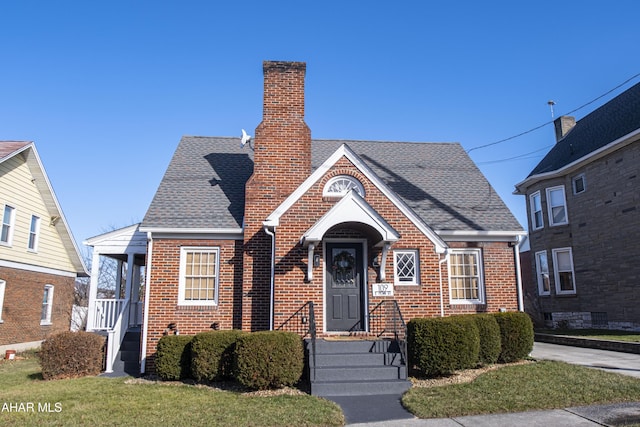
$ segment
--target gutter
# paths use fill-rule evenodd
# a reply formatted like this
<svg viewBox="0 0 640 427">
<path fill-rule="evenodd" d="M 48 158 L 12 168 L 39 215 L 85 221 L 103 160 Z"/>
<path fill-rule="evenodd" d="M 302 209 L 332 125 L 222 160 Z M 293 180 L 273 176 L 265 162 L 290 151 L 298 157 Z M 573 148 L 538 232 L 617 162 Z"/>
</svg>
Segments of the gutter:
<svg viewBox="0 0 640 427">
<path fill-rule="evenodd" d="M 148 332 L 149 305 L 152 262 L 153 245 L 152 234 L 151 232 L 147 232 L 147 264 L 145 267 L 146 278 L 145 279 L 145 290 L 144 313 L 144 318 L 142 328 L 142 341 L 141 350 L 140 373 L 145 373 L 146 365 L 147 336 Z"/>
<path fill-rule="evenodd" d="M 270 284 L 270 298 L 269 321 L 269 330 L 274 330 L 274 296 L 275 262 L 275 226 L 272 232 L 267 225 L 264 225 L 263 229 L 271 238 L 271 261 Z"/>
</svg>

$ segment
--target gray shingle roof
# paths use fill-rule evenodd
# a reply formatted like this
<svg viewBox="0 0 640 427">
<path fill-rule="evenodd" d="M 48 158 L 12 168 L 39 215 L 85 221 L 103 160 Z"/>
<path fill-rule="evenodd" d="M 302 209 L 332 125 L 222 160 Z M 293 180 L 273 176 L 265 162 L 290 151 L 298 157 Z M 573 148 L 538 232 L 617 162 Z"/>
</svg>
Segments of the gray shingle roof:
<svg viewBox="0 0 640 427">
<path fill-rule="evenodd" d="M 510 211 L 460 145 L 456 143 L 420 143 L 332 140 L 312 140 L 312 168 L 318 168 L 341 144 L 347 144 L 376 174 L 390 188 L 434 230 L 494 231 L 518 231 L 523 229 Z M 253 151 L 248 148 L 240 148 L 239 138 L 183 137 L 142 223 L 142 227 L 181 228 L 241 228 L 244 206 L 244 185 L 253 170 Z"/>
<path fill-rule="evenodd" d="M 640 82 L 576 122 L 574 128 L 562 139 L 558 142 L 531 172 L 529 176 L 555 171 L 640 128 Z"/>
</svg>

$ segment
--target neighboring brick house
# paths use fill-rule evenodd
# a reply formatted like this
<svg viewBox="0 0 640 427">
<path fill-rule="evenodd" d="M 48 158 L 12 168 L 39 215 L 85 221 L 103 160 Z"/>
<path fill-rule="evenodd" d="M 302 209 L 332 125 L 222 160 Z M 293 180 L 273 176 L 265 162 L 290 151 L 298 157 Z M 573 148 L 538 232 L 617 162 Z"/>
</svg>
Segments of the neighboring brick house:
<svg viewBox="0 0 640 427">
<path fill-rule="evenodd" d="M 640 84 L 637 84 L 578 121 L 566 115 L 555 120 L 556 144 L 525 180 L 516 185 L 516 193 L 526 197 L 529 222 L 532 268 L 522 274 L 532 274 L 536 284 L 538 315 L 544 317 L 546 325 L 556 327 L 629 329 L 640 330 L 640 309 L 638 287 L 640 276 L 640 242 L 637 235 L 640 225 Z"/>
<path fill-rule="evenodd" d="M 0 216 L 2 220 L 0 236 L 0 353 L 8 349 L 21 350 L 39 346 L 42 340 L 53 333 L 67 331 L 70 327 L 76 277 L 88 275 L 76 245 L 33 143 L 21 141 L 0 141 Z"/>
<path fill-rule="evenodd" d="M 255 331 L 277 329 L 310 300 L 314 303 L 319 336 L 369 331 L 369 311 L 382 300 L 396 299 L 405 321 L 417 316 L 445 316 L 454 314 L 522 310 L 517 242 L 525 232 L 460 144 L 327 140 L 313 140 L 304 119 L 304 62 L 264 62 L 264 91 L 263 120 L 255 131 L 255 138 L 242 146 L 239 137 L 183 137 L 138 230 L 147 234 L 146 292 L 142 338 L 142 371 L 152 371 L 156 344 L 172 323 L 183 334 L 193 334 L 213 328 Z"/>
</svg>

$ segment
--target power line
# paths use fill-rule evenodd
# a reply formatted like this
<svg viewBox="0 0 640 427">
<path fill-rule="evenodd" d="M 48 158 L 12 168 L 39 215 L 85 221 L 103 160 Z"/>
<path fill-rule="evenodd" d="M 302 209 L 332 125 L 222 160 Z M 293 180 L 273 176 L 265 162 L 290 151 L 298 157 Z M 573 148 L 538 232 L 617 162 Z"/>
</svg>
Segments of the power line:
<svg viewBox="0 0 640 427">
<path fill-rule="evenodd" d="M 553 121 L 546 122 L 540 125 L 528 130 L 507 138 L 487 144 L 471 148 L 472 149 L 467 150 L 467 153 L 476 150 L 489 147 L 495 145 L 515 139 L 535 131 L 555 122 Z M 568 115 L 573 113 L 593 103 L 606 96 L 633 80 L 640 76 L 640 73 L 637 73 L 620 84 L 599 96 L 588 102 L 566 113 Z"/>
<path fill-rule="evenodd" d="M 533 154 L 538 153 L 542 151 L 545 151 L 553 146 L 553 144 L 537 150 L 512 157 L 503 159 L 488 161 L 481 162 L 477 162 L 478 165 L 483 164 L 492 164 L 505 162 L 513 160 L 520 160 L 538 157 L 539 156 L 532 156 Z"/>
</svg>

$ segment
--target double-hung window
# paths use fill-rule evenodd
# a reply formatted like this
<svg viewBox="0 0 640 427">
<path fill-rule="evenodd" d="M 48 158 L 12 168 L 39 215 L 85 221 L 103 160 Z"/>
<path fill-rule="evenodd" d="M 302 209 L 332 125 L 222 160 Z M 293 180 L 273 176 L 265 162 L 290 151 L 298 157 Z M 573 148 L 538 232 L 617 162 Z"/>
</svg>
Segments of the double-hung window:
<svg viewBox="0 0 640 427">
<path fill-rule="evenodd" d="M 533 230 L 535 230 L 543 228 L 543 217 L 542 210 L 541 197 L 540 190 L 530 195 L 530 205 L 531 221 Z"/>
<path fill-rule="evenodd" d="M 54 290 L 54 285 L 47 284 L 44 288 L 43 300 L 42 301 L 41 319 L 40 324 L 43 325 L 50 325 L 52 322 L 52 313 Z"/>
<path fill-rule="evenodd" d="M 565 294 L 575 294 L 576 290 L 572 254 L 571 248 L 558 248 L 556 249 L 552 249 L 554 270 L 554 274 L 556 294 L 560 295 Z"/>
<path fill-rule="evenodd" d="M 568 223 L 564 185 L 546 189 L 549 223 L 552 226 L 563 225 Z"/>
<path fill-rule="evenodd" d="M 484 289 L 482 269 L 482 259 L 480 249 L 453 249 L 449 256 L 449 276 L 450 298 L 452 304 L 480 304 L 484 303 Z"/>
<path fill-rule="evenodd" d="M 10 246 L 12 243 L 14 227 L 15 219 L 15 208 L 8 205 L 4 205 L 4 211 L 2 221 L 2 227 L 0 233 L 0 243 L 6 245 Z"/>
<path fill-rule="evenodd" d="M 28 249 L 31 251 L 37 251 L 38 244 L 39 238 L 40 222 L 40 218 L 34 215 L 32 215 L 31 219 L 29 235 L 28 244 Z"/>
<path fill-rule="evenodd" d="M 219 267 L 219 258 L 220 250 L 216 247 L 182 247 L 180 255 L 180 267 L 179 290 L 178 305 L 217 305 L 218 293 Z"/>
<path fill-rule="evenodd" d="M 419 284 L 419 273 L 418 271 L 419 259 L 417 250 L 394 250 L 394 263 L 395 279 L 394 281 L 395 285 L 415 285 Z"/>
<path fill-rule="evenodd" d="M 538 289 L 539 295 L 550 295 L 550 286 L 549 267 L 548 262 L 547 251 L 541 251 L 535 253 L 536 270 Z"/>
</svg>

